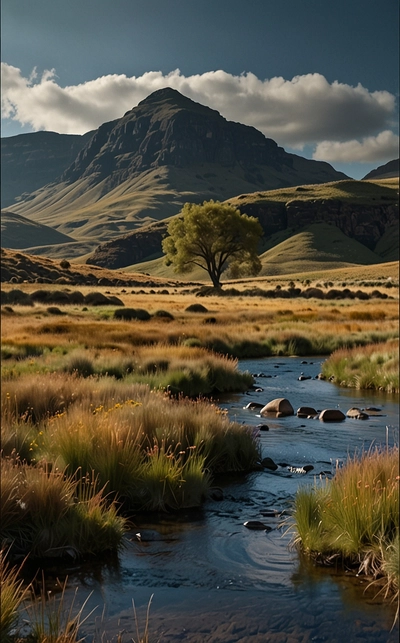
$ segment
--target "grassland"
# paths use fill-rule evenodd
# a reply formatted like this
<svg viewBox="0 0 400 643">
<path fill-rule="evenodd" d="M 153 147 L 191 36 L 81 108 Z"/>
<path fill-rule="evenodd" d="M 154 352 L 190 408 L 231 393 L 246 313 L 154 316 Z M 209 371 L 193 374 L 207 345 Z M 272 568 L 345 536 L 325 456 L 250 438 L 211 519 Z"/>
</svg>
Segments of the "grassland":
<svg viewBox="0 0 400 643">
<path fill-rule="evenodd" d="M 332 361 L 342 354 L 366 357 L 367 364 L 376 363 L 384 374 L 391 366 L 390 386 L 377 380 L 376 387 L 394 391 L 396 341 L 398 337 L 398 263 L 359 269 L 346 268 L 294 277 L 293 282 L 279 276 L 231 283 L 236 295 L 197 297 L 198 288 L 146 286 L 146 279 L 133 290 L 116 285 L 95 289 L 120 298 L 125 306 L 33 303 L 2 306 L 2 396 L 1 538 L 11 556 L 52 557 L 56 555 L 78 558 L 121 549 L 130 517 L 138 510 L 177 510 L 201 505 L 209 494 L 217 476 L 227 471 L 249 471 L 256 467 L 260 457 L 258 439 L 250 429 L 232 422 L 204 396 L 231 390 L 244 390 L 252 384 L 251 375 L 238 372 L 237 358 L 267 355 L 290 355 L 333 354 Z M 318 286 L 324 291 L 346 286 L 369 293 L 370 299 L 335 299 L 267 298 L 248 290 Z M 380 546 L 367 555 L 376 576 L 383 573 L 388 595 L 396 591 L 395 560 L 391 541 L 380 539 Z M 12 629 L 22 594 L 18 570 L 4 562 L 4 548 L 1 571 L 8 599 L 6 628 Z M 114 314 L 131 308 L 148 313 L 140 319 L 121 320 Z M 40 286 L 50 291 L 73 292 L 71 287 L 47 284 Z M 38 284 L 23 284 L 17 286 L 28 295 L 38 289 Z M 306 523 L 299 537 L 305 544 L 312 528 Z M 328 557 L 336 552 L 317 543 L 315 549 Z M 370 295 L 377 289 L 388 297 L 384 300 Z M 81 286 L 82 296 L 94 290 L 92 286 Z M 12 283 L 3 288 L 12 291 Z"/>
</svg>

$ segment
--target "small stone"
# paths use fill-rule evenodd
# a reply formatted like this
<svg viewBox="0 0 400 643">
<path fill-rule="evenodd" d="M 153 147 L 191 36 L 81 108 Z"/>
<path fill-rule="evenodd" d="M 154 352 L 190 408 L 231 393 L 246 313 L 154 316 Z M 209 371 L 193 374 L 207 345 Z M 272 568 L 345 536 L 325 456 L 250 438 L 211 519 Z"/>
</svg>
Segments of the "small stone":
<svg viewBox="0 0 400 643">
<path fill-rule="evenodd" d="M 262 530 L 267 531 L 271 531 L 271 528 L 260 521 L 255 520 L 251 520 L 244 523 L 243 523 L 245 527 L 251 530 L 257 530 L 261 531 Z"/>
<path fill-rule="evenodd" d="M 274 471 L 278 469 L 278 466 L 271 458 L 267 457 L 261 461 L 261 463 L 263 467 Z"/>
</svg>

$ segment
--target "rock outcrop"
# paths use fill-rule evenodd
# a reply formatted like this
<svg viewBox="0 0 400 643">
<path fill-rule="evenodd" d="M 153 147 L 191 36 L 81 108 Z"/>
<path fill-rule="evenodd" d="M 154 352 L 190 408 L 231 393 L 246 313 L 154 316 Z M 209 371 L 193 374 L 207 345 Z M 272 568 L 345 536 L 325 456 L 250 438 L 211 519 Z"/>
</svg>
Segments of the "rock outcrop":
<svg viewBox="0 0 400 643">
<path fill-rule="evenodd" d="M 327 199 L 310 201 L 304 200 L 291 200 L 286 203 L 270 203 L 256 202 L 239 205 L 239 209 L 244 213 L 259 219 L 266 237 L 289 228 L 295 231 L 312 224 L 324 222 L 336 226 L 347 236 L 353 238 L 372 250 L 388 228 L 398 223 L 399 217 L 398 203 L 385 203 L 385 194 L 382 195 L 376 205 Z"/>
</svg>

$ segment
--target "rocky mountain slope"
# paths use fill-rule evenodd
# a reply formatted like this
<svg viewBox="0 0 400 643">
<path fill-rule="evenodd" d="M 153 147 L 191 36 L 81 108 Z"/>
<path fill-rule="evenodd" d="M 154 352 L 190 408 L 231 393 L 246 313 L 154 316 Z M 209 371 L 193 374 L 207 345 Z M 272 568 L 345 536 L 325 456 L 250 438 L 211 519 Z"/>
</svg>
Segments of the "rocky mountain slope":
<svg viewBox="0 0 400 643">
<path fill-rule="evenodd" d="M 370 179 L 374 180 L 379 179 L 399 177 L 399 159 L 395 159 L 383 165 L 382 165 L 368 173 L 364 178 L 365 181 Z"/>
<path fill-rule="evenodd" d="M 93 134 L 58 180 L 21 200 L 12 208 L 13 212 L 54 228 L 78 241 L 102 242 L 118 237 L 134 229 L 176 214 L 186 201 L 201 201 L 212 198 L 224 200 L 238 194 L 287 186 L 330 181 L 346 178 L 343 174 L 335 171 L 329 164 L 305 159 L 287 152 L 254 128 L 228 121 L 216 111 L 194 102 L 170 87 L 153 93 L 121 118 L 102 125 Z"/>
<path fill-rule="evenodd" d="M 10 137 L 1 138 L 1 207 L 6 208 L 13 204 L 18 197 L 23 198 L 38 189 L 56 180 L 73 161 L 83 146 L 87 143 L 91 136 L 91 132 L 84 135 L 68 135 L 51 132 L 42 131 L 33 133 L 28 133 Z"/>
</svg>

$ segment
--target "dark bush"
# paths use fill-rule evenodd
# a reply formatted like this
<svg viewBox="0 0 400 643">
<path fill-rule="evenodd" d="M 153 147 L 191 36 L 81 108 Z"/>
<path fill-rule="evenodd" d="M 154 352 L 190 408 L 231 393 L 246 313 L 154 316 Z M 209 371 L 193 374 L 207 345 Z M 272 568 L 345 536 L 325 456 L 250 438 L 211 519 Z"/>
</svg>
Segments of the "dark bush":
<svg viewBox="0 0 400 643">
<path fill-rule="evenodd" d="M 53 306 L 49 306 L 46 310 L 49 314 L 56 315 L 63 315 L 66 314 L 57 307 Z"/>
<path fill-rule="evenodd" d="M 340 290 L 336 289 L 330 289 L 325 295 L 325 299 L 329 300 L 334 299 L 339 299 L 343 298 L 343 294 Z"/>
<path fill-rule="evenodd" d="M 355 292 L 355 297 L 362 300 L 368 300 L 370 299 L 370 295 L 364 291 L 358 290 Z"/>
<path fill-rule="evenodd" d="M 389 296 L 385 293 L 380 292 L 382 291 L 377 290 L 373 290 L 371 294 L 371 298 L 378 298 L 385 299 Z"/>
<path fill-rule="evenodd" d="M 111 305 L 124 306 L 124 303 L 117 297 L 113 295 L 110 295 L 108 298 L 109 304 Z"/>
<path fill-rule="evenodd" d="M 146 321 L 150 319 L 151 315 L 146 310 L 142 309 L 122 308 L 123 309 L 118 309 L 114 311 L 114 318 L 124 320 L 137 320 Z"/>
<path fill-rule="evenodd" d="M 14 289 L 8 292 L 8 302 L 6 303 L 12 304 L 16 304 L 28 306 L 33 306 L 33 302 L 28 294 L 18 289 Z"/>
<path fill-rule="evenodd" d="M 41 303 L 43 303 L 47 302 L 50 294 L 50 291 L 42 289 L 32 292 L 30 296 L 32 301 L 37 301 Z"/>
<path fill-rule="evenodd" d="M 166 319 L 173 320 L 174 318 L 174 317 L 170 312 L 160 309 L 162 310 L 158 310 L 154 313 L 154 317 L 164 318 Z"/>
<path fill-rule="evenodd" d="M 111 305 L 115 305 L 124 306 L 123 302 L 117 297 L 113 296 L 107 297 L 103 293 L 99 292 L 92 292 L 87 294 L 84 298 L 84 302 L 88 305 L 95 306 Z"/>
<path fill-rule="evenodd" d="M 215 324 L 217 323 L 217 319 L 214 317 L 206 317 L 203 321 L 204 324 Z"/>
<path fill-rule="evenodd" d="M 195 289 L 191 292 L 196 292 L 196 297 L 202 297 L 216 295 L 222 295 L 227 294 L 227 291 L 224 291 L 221 289 L 214 288 L 213 286 L 204 286 L 199 289 L 200 290 Z"/>
<path fill-rule="evenodd" d="M 9 301 L 8 292 L 6 291 L 1 290 L 0 293 L 1 300 L 1 305 L 7 304 Z"/>
<path fill-rule="evenodd" d="M 191 305 L 190 305 L 184 310 L 188 312 L 203 313 L 208 312 L 208 309 L 204 306 L 200 304 L 193 304 Z"/>
<path fill-rule="evenodd" d="M 70 302 L 70 298 L 69 293 L 66 292 L 61 290 L 56 290 L 54 291 L 50 291 L 47 300 L 49 303 L 60 304 L 69 304 Z"/>
<path fill-rule="evenodd" d="M 306 298 L 311 298 L 324 299 L 324 294 L 322 290 L 318 288 L 314 287 L 310 287 L 303 291 L 302 296 Z"/>
<path fill-rule="evenodd" d="M 84 303 L 85 299 L 84 295 L 79 291 L 74 291 L 69 294 L 70 303 L 73 304 L 80 304 Z"/>
</svg>

